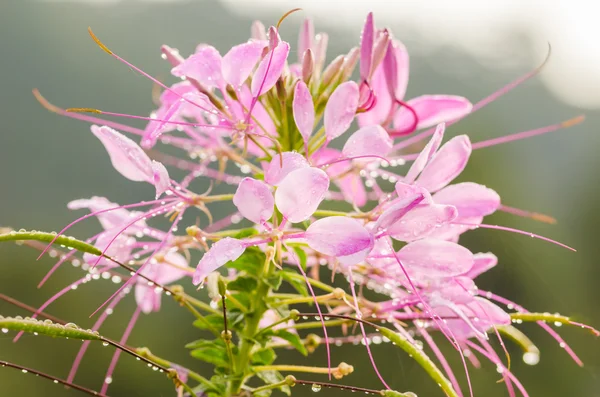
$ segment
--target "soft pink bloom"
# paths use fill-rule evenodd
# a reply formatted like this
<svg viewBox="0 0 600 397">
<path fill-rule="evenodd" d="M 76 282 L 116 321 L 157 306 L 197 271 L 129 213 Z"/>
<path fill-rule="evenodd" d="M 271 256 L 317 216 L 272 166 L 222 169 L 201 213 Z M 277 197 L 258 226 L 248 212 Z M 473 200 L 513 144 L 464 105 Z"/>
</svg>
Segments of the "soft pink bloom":
<svg viewBox="0 0 600 397">
<path fill-rule="evenodd" d="M 199 263 L 193 276 L 193 285 L 199 285 L 208 274 L 218 269 L 230 261 L 233 261 L 239 258 L 243 253 L 245 249 L 244 245 L 240 240 L 228 237 L 226 237 L 218 241 L 211 246 L 210 250 L 205 253 L 199 262 Z"/>
<path fill-rule="evenodd" d="M 149 263 L 140 273 L 159 285 L 168 285 L 190 274 L 183 269 L 188 268 L 187 259 L 180 254 L 175 252 L 168 252 L 164 257 L 162 261 Z M 147 280 L 138 277 L 135 289 L 135 299 L 142 312 L 147 314 L 151 312 L 160 310 L 160 306 L 162 290 L 159 287 L 158 291 L 155 286 L 149 285 Z"/>
<path fill-rule="evenodd" d="M 358 106 L 359 94 L 358 85 L 351 81 L 340 84 L 330 97 L 325 108 L 324 115 L 324 120 L 325 132 L 328 140 L 332 140 L 338 137 L 348 130 L 355 116 Z"/>
<path fill-rule="evenodd" d="M 311 167 L 297 169 L 289 173 L 280 184 L 275 193 L 275 202 L 279 210 L 287 220 L 293 223 L 301 222 L 307 220 L 315 211 L 325 196 L 329 188 L 329 178 L 325 172 L 317 168 Z"/>
<path fill-rule="evenodd" d="M 114 130 L 106 126 L 100 127 L 94 125 L 90 128 L 94 134 L 102 143 L 105 147 L 116 170 L 128 179 L 135 181 L 143 181 L 155 185 L 157 198 L 168 189 L 170 185 L 170 181 L 168 173 L 165 167 L 160 163 L 150 159 L 147 155 L 135 142 Z"/>
<path fill-rule="evenodd" d="M 250 178 L 244 178 L 240 183 L 233 198 L 233 203 L 244 217 L 257 224 L 261 225 L 270 219 L 274 211 L 274 199 L 271 190 L 267 184 L 261 181 Z"/>
<path fill-rule="evenodd" d="M 346 265 L 352 265 L 360 262 L 365 259 L 372 248 L 374 242 L 372 234 L 358 221 L 351 218 L 340 216 L 333 216 L 320 219 L 312 223 L 307 229 L 304 237 L 311 248 L 323 254 L 330 256 L 335 257 Z"/>
</svg>

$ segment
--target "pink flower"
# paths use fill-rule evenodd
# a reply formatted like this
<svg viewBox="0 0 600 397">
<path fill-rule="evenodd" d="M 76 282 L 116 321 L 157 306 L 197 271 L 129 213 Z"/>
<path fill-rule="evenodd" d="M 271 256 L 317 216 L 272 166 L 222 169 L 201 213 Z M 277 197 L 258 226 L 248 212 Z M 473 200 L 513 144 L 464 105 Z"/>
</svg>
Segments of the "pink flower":
<svg viewBox="0 0 600 397">
<path fill-rule="evenodd" d="M 154 185 L 156 189 L 156 199 L 170 188 L 170 179 L 166 168 L 160 163 L 149 158 L 146 154 L 135 142 L 114 130 L 106 126 L 100 127 L 93 125 L 91 128 L 93 133 L 102 143 L 105 147 L 116 170 L 129 180 L 136 181 L 142 181 L 150 183 Z"/>
</svg>

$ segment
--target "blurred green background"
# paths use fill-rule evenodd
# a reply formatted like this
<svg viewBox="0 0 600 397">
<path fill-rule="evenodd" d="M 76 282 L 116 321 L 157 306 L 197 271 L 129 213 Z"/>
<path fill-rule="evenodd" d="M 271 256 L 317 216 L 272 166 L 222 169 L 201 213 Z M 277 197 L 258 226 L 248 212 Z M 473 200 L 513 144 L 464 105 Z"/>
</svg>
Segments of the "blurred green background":
<svg viewBox="0 0 600 397">
<path fill-rule="evenodd" d="M 234 13 L 216 1 L 182 1 L 169 3 L 126 1 L 113 4 L 19 0 L 1 0 L 0 5 L 0 108 L 2 136 L 0 143 L 1 225 L 38 230 L 57 230 L 81 214 L 70 213 L 65 206 L 71 199 L 101 195 L 120 203 L 135 202 L 153 196 L 152 186 L 128 182 L 114 171 L 103 148 L 84 123 L 53 115 L 37 104 L 30 92 L 35 86 L 56 105 L 67 107 L 91 107 L 131 114 L 148 114 L 152 108 L 151 83 L 100 51 L 85 32 L 89 25 L 110 48 L 151 74 L 168 78 L 169 66 L 158 57 L 160 44 L 169 44 L 188 54 L 200 42 L 210 43 L 222 50 L 247 39 L 251 22 L 256 18 L 273 24 L 282 13 L 260 9 Z M 492 251 L 500 257 L 500 265 L 479 279 L 479 287 L 497 292 L 535 311 L 559 312 L 599 327 L 600 245 L 597 240 L 599 177 L 600 112 L 569 107 L 551 95 L 536 79 L 449 129 L 449 136 L 464 132 L 476 141 L 550 124 L 584 113 L 587 117 L 585 124 L 536 139 L 476 151 L 461 179 L 484 183 L 500 193 L 505 204 L 549 214 L 559 219 L 556 226 L 496 213 L 488 222 L 512 226 L 557 239 L 578 249 L 577 254 L 528 237 L 496 231 L 479 230 L 467 234 L 462 241 L 474 251 Z M 528 70 L 526 65 L 508 70 L 482 65 L 457 46 L 445 45 L 422 51 L 423 38 L 399 22 L 390 26 L 412 53 L 409 97 L 423 93 L 448 93 L 467 96 L 474 102 Z M 522 326 L 542 350 L 541 363 L 531 368 L 522 363 L 518 349 L 508 345 L 513 356 L 512 367 L 533 396 L 600 396 L 600 345 L 594 337 L 579 329 L 562 327 L 560 331 L 587 365 L 579 369 L 549 336 L 533 325 Z M 54 262 L 47 257 L 37 262 L 35 250 L 4 243 L 0 247 L 0 292 L 36 306 L 82 273 L 67 265 L 39 291 L 35 286 Z M 154 352 L 187 365 L 208 376 L 212 372 L 190 358 L 182 345 L 199 337 L 188 314 L 165 298 L 162 312 L 142 317 L 130 338 L 130 345 L 151 347 Z M 66 377 L 80 343 L 25 335 L 16 345 L 10 334 L 0 334 L 0 358 Z M 112 396 L 174 396 L 171 382 L 130 357 L 122 356 L 108 394 Z M 441 396 L 439 388 L 424 376 L 420 368 L 403 354 L 387 346 L 372 347 L 383 376 L 397 390 L 411 390 L 422 396 Z M 114 291 L 114 285 L 107 282 L 88 283 L 51 306 L 49 312 L 89 328 L 94 322 L 87 316 Z M 16 371 L 0 368 L 0 396 L 78 396 L 82 394 Z M 334 15 L 308 14 L 317 19 L 317 29 L 330 32 L 330 58 L 358 43 L 361 25 L 344 26 Z M 357 370 L 344 382 L 365 387 L 380 388 L 363 347 L 332 348 L 334 361 L 349 361 Z M 113 350 L 92 345 L 75 380 L 82 384 L 99 390 Z M 471 372 L 476 396 L 493 397 L 507 395 L 492 364 Z M 107 335 L 117 339 L 134 308 L 132 297 L 120 305 L 102 330 Z M 506 51 L 523 65 L 536 64 L 540 51 L 516 30 L 517 44 Z M 306 360 L 289 351 L 282 354 L 284 361 L 325 365 L 324 348 Z M 284 38 L 295 44 L 300 15 L 288 19 L 281 30 Z M 94 220 L 73 228 L 73 235 L 85 237 L 99 230 Z M 0 315 L 27 314 L 6 303 L 0 302 Z M 457 373 L 461 373 L 458 358 L 446 347 Z M 299 386 L 294 395 L 312 394 L 309 388 Z M 348 394 L 324 389 L 322 395 Z M 303 5 L 301 1 L 289 3 L 289 8 Z M 561 51 L 555 51 L 554 58 L 561 60 Z"/>
</svg>

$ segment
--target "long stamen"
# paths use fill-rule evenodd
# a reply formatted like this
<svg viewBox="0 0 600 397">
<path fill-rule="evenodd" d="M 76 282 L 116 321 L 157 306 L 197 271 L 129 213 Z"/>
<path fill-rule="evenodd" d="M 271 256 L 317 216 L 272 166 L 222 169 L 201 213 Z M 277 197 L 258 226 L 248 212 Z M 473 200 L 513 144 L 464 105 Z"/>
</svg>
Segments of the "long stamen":
<svg viewBox="0 0 600 397">
<path fill-rule="evenodd" d="M 572 251 L 576 253 L 577 250 L 567 245 L 546 237 L 537 234 L 508 227 L 501 226 L 497 225 L 479 224 L 475 224 L 458 222 L 451 222 L 451 224 L 459 225 L 464 226 L 468 226 L 476 228 L 480 227 L 490 229 L 501 230 L 519 234 L 526 235 L 530 236 L 530 237 L 543 240 L 562 247 Z"/>
<path fill-rule="evenodd" d="M 419 122 L 419 118 L 417 113 L 414 108 L 405 102 L 397 99 L 394 99 L 396 103 L 405 108 L 410 112 L 413 118 L 412 124 L 407 128 L 403 130 L 399 130 L 395 131 L 394 130 L 388 131 L 389 135 L 394 138 L 399 137 L 405 136 L 415 131 L 417 127 Z"/>
<path fill-rule="evenodd" d="M 46 247 L 40 254 L 37 259 L 38 261 L 45 253 L 54 243 L 58 237 L 60 237 L 63 233 L 76 224 L 84 220 L 97 215 L 103 213 L 123 208 L 123 209 L 134 208 L 142 206 L 146 206 L 158 203 L 165 202 L 173 201 L 176 199 L 168 199 L 166 200 L 162 199 L 158 200 L 136 203 L 127 205 L 119 206 L 92 212 L 91 213 L 77 219 L 66 226 L 59 232 L 56 236 Z"/>
<path fill-rule="evenodd" d="M 64 295 L 68 292 L 75 289 L 80 285 L 88 281 L 87 275 L 86 276 L 70 284 L 51 297 L 38 308 L 30 317 L 34 319 L 51 304 Z M 13 338 L 13 342 L 17 342 L 25 331 L 21 331 Z M 103 268 L 98 271 L 98 273 L 101 273 L 108 268 Z"/>
<path fill-rule="evenodd" d="M 86 352 L 91 342 L 88 340 L 83 342 L 73 363 L 67 379 L 67 380 L 72 383 L 76 375 L 77 371 Z M 91 329 L 94 331 L 98 331 L 104 322 L 108 317 L 116 305 L 127 295 L 123 294 L 116 297 L 98 319 Z"/>
<path fill-rule="evenodd" d="M 537 321 L 537 324 L 541 327 L 548 333 L 558 342 L 560 347 L 564 348 L 567 353 L 579 366 L 583 366 L 583 362 L 578 356 L 559 334 L 546 323 L 543 321 Z M 488 291 L 479 291 L 486 297 L 500 303 L 514 308 L 517 312 L 529 313 L 529 311 L 521 306 L 501 296 L 492 293 Z"/>
<path fill-rule="evenodd" d="M 498 210 L 508 213 L 522 217 L 529 218 L 541 222 L 551 224 L 556 224 L 558 220 L 548 215 L 529 211 L 507 206 L 505 205 L 501 205 Z"/>
<path fill-rule="evenodd" d="M 180 212 L 179 212 L 169 229 L 165 238 L 155 249 L 154 251 L 129 279 L 125 281 L 122 286 L 91 314 L 90 317 L 92 317 L 109 302 L 133 281 L 146 266 L 150 262 L 154 255 L 158 252 L 164 247 L 173 231 L 181 219 L 186 208 L 185 208 Z"/>
<path fill-rule="evenodd" d="M 65 111 L 68 113 L 90 113 L 101 114 L 109 116 L 143 120 L 150 121 L 162 122 L 160 123 L 194 127 L 213 128 L 218 129 L 222 129 L 235 130 L 235 128 L 229 126 L 208 124 L 169 120 L 167 119 L 161 119 L 150 117 L 134 115 L 119 113 L 104 111 L 98 109 L 92 108 L 67 108 Z"/>
<path fill-rule="evenodd" d="M 97 38 L 97 36 L 92 32 L 91 27 L 88 27 L 88 32 L 92 38 L 100 48 L 116 59 L 139 73 L 164 89 L 172 93 L 183 100 L 195 106 L 204 111 L 210 112 L 211 111 L 189 99 L 185 97 L 148 74 L 142 70 L 119 56 L 113 52 Z"/>
<path fill-rule="evenodd" d="M 287 245 L 283 244 L 287 248 L 288 252 L 295 262 L 299 270 L 303 276 L 305 280 L 307 287 L 309 291 L 313 297 L 315 306 L 322 325 L 322 328 L 324 333 L 328 367 L 328 374 L 330 381 L 332 376 L 331 365 L 331 355 L 329 339 L 325 322 L 324 318 L 317 299 L 311 284 L 306 273 L 302 267 L 299 259 L 296 255 L 295 251 L 291 250 Z"/>
<path fill-rule="evenodd" d="M 391 243 L 388 241 L 387 243 L 390 250 L 393 254 L 396 261 L 400 267 L 410 286 L 413 292 L 421 302 L 426 312 L 429 316 L 436 324 L 442 333 L 451 343 L 454 348 L 458 350 L 464 368 L 468 386 L 469 387 L 470 397 L 473 397 L 473 393 L 471 381 L 468 369 L 463 352 L 457 339 L 451 329 L 445 325 L 444 321 L 440 317 L 422 297 L 409 275 L 405 267 L 398 256 L 398 254 L 394 249 Z"/>
<path fill-rule="evenodd" d="M 67 117 L 84 121 L 95 124 L 105 125 L 118 130 L 131 133 L 137 135 L 144 135 L 144 131 L 140 129 L 98 118 L 77 113 L 69 112 L 52 104 L 45 99 L 37 89 L 32 90 L 34 96 L 43 107 L 52 112 Z"/>
<path fill-rule="evenodd" d="M 372 366 L 377 376 L 384 386 L 389 390 L 391 389 L 382 376 L 378 369 L 369 345 L 367 336 L 364 325 L 361 321 L 359 324 L 367 352 Z M 348 273 L 350 286 L 354 303 L 354 309 L 356 313 L 357 318 L 362 318 L 362 314 L 359 307 L 357 298 L 356 293 L 354 280 L 353 275 L 351 269 Z"/>
<path fill-rule="evenodd" d="M 578 124 L 584 121 L 585 116 L 581 115 L 563 122 L 548 126 L 523 132 L 492 139 L 478 142 L 472 144 L 472 149 L 479 149 L 528 138 L 535 136 L 544 134 L 565 128 L 568 128 Z"/>
<path fill-rule="evenodd" d="M 71 251 L 65 255 L 50 269 L 39 283 L 37 287 L 38 289 L 42 287 L 52 274 L 65 262 L 77 253 L 78 252 L 74 250 L 72 251 Z M 94 241 L 99 235 L 100 237 L 100 233 L 90 238 L 85 241 L 86 243 L 90 243 Z"/>
<path fill-rule="evenodd" d="M 475 104 L 469 114 L 473 114 L 473 113 L 499 98 L 538 74 L 548 62 L 551 54 L 551 48 L 549 43 L 548 46 L 548 51 L 545 59 L 538 67 L 508 84 Z M 428 137 L 434 134 L 435 128 L 431 128 L 422 132 L 395 145 L 393 150 L 398 150 L 407 147 Z M 456 119 L 445 123 L 447 127 L 459 121 L 468 115 L 468 114 Z"/>
<path fill-rule="evenodd" d="M 112 358 L 104 380 L 103 385 L 101 389 L 101 393 L 106 393 L 110 384 L 112 381 L 112 375 L 116 366 L 122 350 L 116 350 Z M 123 345 L 126 343 L 138 319 L 141 312 L 141 308 L 137 307 L 132 316 L 129 322 L 119 343 Z"/>
</svg>

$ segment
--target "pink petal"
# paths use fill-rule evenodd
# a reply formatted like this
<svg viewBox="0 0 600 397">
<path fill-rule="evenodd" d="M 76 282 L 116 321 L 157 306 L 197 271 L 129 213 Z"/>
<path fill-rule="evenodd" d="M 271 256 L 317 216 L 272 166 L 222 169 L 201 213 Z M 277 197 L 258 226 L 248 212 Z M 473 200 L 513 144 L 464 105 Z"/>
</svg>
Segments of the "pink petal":
<svg viewBox="0 0 600 397">
<path fill-rule="evenodd" d="M 320 219 L 312 223 L 307 229 L 304 237 L 311 248 L 325 255 L 337 257 L 346 257 L 345 260 L 352 259 L 344 264 L 351 265 L 350 261 L 354 261 L 353 265 L 365 259 L 367 255 L 373 247 L 373 238 L 372 234 L 368 232 L 360 222 L 351 218 L 340 216 L 335 216 Z"/>
<path fill-rule="evenodd" d="M 481 331 L 486 331 L 492 327 L 492 325 L 507 325 L 511 324 L 511 317 L 501 308 L 488 300 L 481 297 L 476 297 L 474 302 L 467 305 L 474 313 L 476 318 L 477 318 L 485 324 L 485 328 Z"/>
<path fill-rule="evenodd" d="M 453 138 L 445 144 L 442 147 L 433 157 L 427 165 L 415 183 L 431 192 L 434 192 L 444 187 L 460 174 L 464 169 L 471 153 L 471 143 L 467 135 L 462 135 Z"/>
<path fill-rule="evenodd" d="M 321 70 L 325 61 L 328 45 L 328 34 L 320 32 L 316 35 L 315 40 L 314 48 L 315 62 L 316 66 L 319 71 Z"/>
<path fill-rule="evenodd" d="M 393 143 L 385 129 L 379 125 L 372 125 L 361 128 L 350 136 L 343 148 L 342 153 L 348 158 L 363 156 L 377 156 L 384 157 L 388 155 L 392 149 Z"/>
<path fill-rule="evenodd" d="M 127 223 L 131 222 L 134 214 L 123 208 L 118 208 L 113 210 L 104 212 L 97 215 L 97 217 L 100 223 L 105 230 L 109 230 L 119 226 L 123 226 Z M 89 199 L 81 199 L 72 201 L 67 204 L 67 207 L 72 210 L 83 209 L 89 209 L 92 213 L 117 207 L 120 205 L 110 202 L 107 198 L 95 196 Z M 142 220 L 135 224 L 144 226 L 145 222 Z"/>
<path fill-rule="evenodd" d="M 463 275 L 472 279 L 473 279 L 497 265 L 498 259 L 494 254 L 490 253 L 478 253 L 474 255 L 474 263 L 471 269 Z"/>
<path fill-rule="evenodd" d="M 495 212 L 500 205 L 500 197 L 495 191 L 482 185 L 470 182 L 466 182 L 447 186 L 433 195 L 434 201 L 439 204 L 446 204 L 455 206 L 457 208 L 459 217 L 473 217 L 486 216 Z"/>
<path fill-rule="evenodd" d="M 457 244 L 441 240 L 429 239 L 422 239 L 411 243 L 402 248 L 398 253 L 398 257 L 409 273 L 414 272 L 424 274 L 431 278 L 438 277 L 451 277 L 460 275 L 469 270 L 472 266 L 474 261 L 472 253 L 467 249 Z"/>
<path fill-rule="evenodd" d="M 268 185 L 261 181 L 246 177 L 239 184 L 233 199 L 233 203 L 241 214 L 247 219 L 259 225 L 270 219 L 273 214 L 274 208 L 274 202 L 273 195 Z"/>
<path fill-rule="evenodd" d="M 461 234 L 473 229 L 477 229 L 477 226 L 467 226 L 449 223 L 441 225 L 428 235 L 428 237 L 433 238 L 440 239 L 457 242 Z M 459 216 L 453 220 L 456 222 L 474 225 L 480 224 L 483 220 L 483 216 L 473 217 L 461 217 Z"/>
<path fill-rule="evenodd" d="M 477 288 L 474 282 L 470 278 L 462 276 L 458 277 L 439 279 L 434 282 L 431 288 L 431 292 L 429 294 L 432 301 L 438 298 L 449 301 L 456 304 L 464 304 L 472 302 L 477 292 Z"/>
<path fill-rule="evenodd" d="M 404 183 L 405 182 L 397 182 L 395 186 L 395 190 L 398 196 L 398 199 L 403 200 L 409 197 L 417 195 L 422 195 L 423 197 L 421 204 L 432 204 L 433 202 L 432 198 L 428 191 L 421 187 Z"/>
<path fill-rule="evenodd" d="M 386 230 L 391 226 L 398 222 L 410 211 L 424 199 L 424 195 L 414 191 L 413 194 L 400 199 L 386 209 L 379 217 L 373 227 L 376 230 Z"/>
<path fill-rule="evenodd" d="M 162 164 L 152 161 L 146 154 L 135 142 L 114 130 L 106 126 L 100 127 L 93 125 L 91 129 L 94 135 L 99 138 L 105 147 L 109 155 L 114 168 L 126 178 L 135 181 L 143 181 L 156 185 L 157 195 L 165 191 L 170 183 L 168 173 Z"/>
<path fill-rule="evenodd" d="M 171 181 L 167 170 L 163 164 L 152 159 L 152 167 L 153 175 L 152 182 L 156 189 L 156 198 L 157 198 L 170 188 Z"/>
<path fill-rule="evenodd" d="M 361 36 L 360 59 L 360 77 L 362 81 L 366 81 L 371 71 L 373 48 L 375 34 L 373 16 L 371 11 L 367 16 L 362 32 Z"/>
<path fill-rule="evenodd" d="M 155 292 L 154 289 L 142 283 L 138 283 L 135 287 L 135 296 L 136 304 L 144 314 L 148 314 L 160 309 L 160 295 Z"/>
<path fill-rule="evenodd" d="M 451 206 L 431 204 L 422 204 L 407 212 L 400 220 L 387 228 L 387 233 L 396 240 L 410 242 L 422 238 L 428 235 L 437 228 L 455 219 L 457 215 L 457 211 L 455 207 Z"/>
<path fill-rule="evenodd" d="M 311 18 L 306 18 L 300 29 L 297 51 L 298 57 L 298 62 L 301 63 L 302 61 L 302 57 L 306 50 L 313 48 L 314 31 L 314 27 Z"/>
<path fill-rule="evenodd" d="M 177 126 L 170 121 L 179 121 L 178 117 L 182 109 L 186 103 L 183 99 L 180 98 L 167 107 L 161 107 L 155 114 L 157 119 L 149 122 L 146 128 L 140 144 L 143 148 L 148 149 L 152 148 L 156 143 L 162 134 L 168 131 L 173 131 Z"/>
<path fill-rule="evenodd" d="M 199 263 L 193 276 L 193 285 L 199 285 L 208 274 L 218 269 L 230 261 L 234 261 L 240 257 L 245 250 L 243 243 L 237 239 L 227 237 L 218 241 L 212 245 L 208 252 L 204 254 Z"/>
<path fill-rule="evenodd" d="M 382 65 L 372 74 L 370 85 L 376 96 L 376 104 L 368 111 L 357 115 L 358 124 L 362 127 L 364 126 L 376 124 L 383 124 L 390 114 L 392 107 L 392 99 L 390 96 L 388 89 L 388 84 L 384 75 L 384 71 Z"/>
<path fill-rule="evenodd" d="M 280 155 L 275 155 L 269 164 L 265 173 L 265 182 L 273 186 L 278 186 L 285 177 L 292 171 L 302 168 L 308 168 L 310 166 L 304 156 L 296 152 L 284 152 Z"/>
<path fill-rule="evenodd" d="M 470 113 L 472 105 L 466 98 L 448 95 L 425 95 L 411 99 L 407 103 L 417 113 L 419 120 L 416 128 L 419 129 L 427 128 L 442 122 L 446 122 L 458 119 Z M 414 121 L 412 113 L 405 108 L 401 107 L 394 117 L 394 128 L 397 130 L 404 130 L 411 127 Z"/>
<path fill-rule="evenodd" d="M 189 275 L 189 272 L 182 270 L 188 268 L 188 260 L 182 255 L 176 252 L 168 252 L 164 257 L 164 262 L 161 263 L 153 279 L 157 282 L 164 285 L 168 285 Z"/>
<path fill-rule="evenodd" d="M 403 44 L 396 40 L 392 40 L 391 45 L 388 46 L 388 50 L 383 62 L 383 69 L 386 79 L 390 95 L 399 100 L 404 99 L 409 77 L 409 56 L 407 51 Z"/>
<path fill-rule="evenodd" d="M 171 72 L 174 76 L 179 77 L 185 76 L 193 79 L 210 88 L 219 86 L 222 81 L 222 76 L 221 72 L 222 66 L 222 60 L 218 50 L 211 46 L 205 45 L 201 45 L 195 50 L 197 51 L 180 64 L 172 69 Z"/>
<path fill-rule="evenodd" d="M 358 86 L 355 82 L 349 81 L 339 85 L 331 95 L 326 105 L 324 113 L 324 123 L 326 135 L 328 140 L 332 140 L 344 133 L 350 126 L 356 113 L 358 107 L 359 95 L 359 90 Z"/>
<path fill-rule="evenodd" d="M 312 96 L 306 84 L 301 80 L 299 80 L 295 88 L 293 102 L 292 104 L 294 120 L 299 131 L 305 141 L 308 141 L 312 133 L 315 120 L 315 111 Z"/>
<path fill-rule="evenodd" d="M 262 60 L 253 76 L 251 86 L 252 96 L 257 97 L 270 90 L 275 84 L 283 72 L 286 64 L 287 57 L 289 53 L 290 47 L 287 42 L 281 41 L 275 49 L 266 54 Z"/>
<path fill-rule="evenodd" d="M 437 151 L 442 141 L 445 130 L 445 124 L 442 123 L 437 126 L 431 139 L 419 154 L 417 158 L 416 158 L 403 181 L 409 184 L 415 182 L 414 181 Z"/>
<path fill-rule="evenodd" d="M 298 169 L 289 173 L 281 182 L 275 194 L 275 200 L 277 207 L 283 216 L 293 223 L 301 222 L 308 219 L 316 210 L 327 192 L 329 187 L 329 179 L 326 173 L 318 168 L 311 167 Z"/>
<path fill-rule="evenodd" d="M 361 177 L 356 173 L 353 172 L 337 178 L 334 180 L 335 184 L 339 187 L 342 194 L 347 202 L 352 203 L 359 207 L 364 206 L 367 202 L 367 193 L 363 182 Z"/>
<path fill-rule="evenodd" d="M 252 22 L 251 31 L 251 35 L 252 39 L 257 40 L 261 40 L 266 41 L 267 37 L 266 35 L 266 31 L 265 27 L 263 23 L 257 20 L 256 20 Z"/>
<path fill-rule="evenodd" d="M 233 47 L 224 55 L 222 61 L 222 73 L 225 81 L 235 87 L 237 87 L 247 80 L 259 59 L 266 44 L 264 41 L 253 40 Z"/>
</svg>

